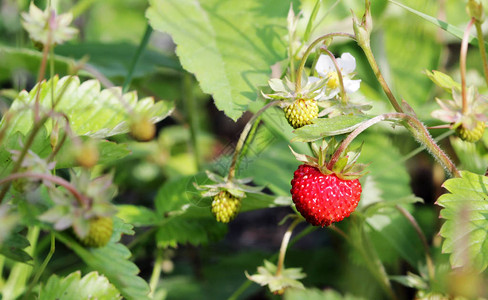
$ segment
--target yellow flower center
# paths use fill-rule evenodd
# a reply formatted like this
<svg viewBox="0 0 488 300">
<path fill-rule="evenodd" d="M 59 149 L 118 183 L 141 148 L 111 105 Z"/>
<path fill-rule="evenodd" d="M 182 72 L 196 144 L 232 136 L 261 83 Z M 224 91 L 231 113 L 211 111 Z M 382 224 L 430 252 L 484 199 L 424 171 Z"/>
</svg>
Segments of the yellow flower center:
<svg viewBox="0 0 488 300">
<path fill-rule="evenodd" d="M 339 87 L 339 79 L 337 73 L 332 71 L 327 74 L 328 79 L 327 83 L 327 87 L 330 89 L 334 89 L 338 87 Z"/>
</svg>

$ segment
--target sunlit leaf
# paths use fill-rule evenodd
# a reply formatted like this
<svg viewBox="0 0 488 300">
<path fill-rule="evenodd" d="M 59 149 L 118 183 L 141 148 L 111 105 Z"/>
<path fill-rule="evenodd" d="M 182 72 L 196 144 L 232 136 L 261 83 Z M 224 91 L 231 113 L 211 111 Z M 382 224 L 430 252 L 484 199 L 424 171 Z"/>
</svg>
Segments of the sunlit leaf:
<svg viewBox="0 0 488 300">
<path fill-rule="evenodd" d="M 313 141 L 324 137 L 331 136 L 348 133 L 352 131 L 358 127 L 362 122 L 366 121 L 371 118 L 366 116 L 360 115 L 342 115 L 337 117 L 329 118 L 323 118 L 317 119 L 310 125 L 302 127 L 294 131 L 297 136 L 292 140 L 296 141 L 305 142 Z"/>
<path fill-rule="evenodd" d="M 286 18 L 291 1 L 273 0 L 269 1 L 249 0 L 245 1 L 233 0 L 224 2 L 215 0 L 180 0 L 160 1 L 152 0 L 146 14 L 152 26 L 156 29 L 170 34 L 177 46 L 176 52 L 184 68 L 188 71 L 195 74 L 203 91 L 213 96 L 217 107 L 225 112 L 227 116 L 235 120 L 240 117 L 247 108 L 249 104 L 257 99 L 259 87 L 267 84 L 271 71 L 270 66 L 286 58 L 286 45 L 281 38 L 286 35 Z M 299 7 L 297 3 L 293 7 Z"/>
<path fill-rule="evenodd" d="M 62 278 L 56 275 L 52 275 L 47 282 L 41 289 L 39 293 L 39 300 L 54 300 L 61 299 L 66 300 L 89 299 L 109 300 L 122 298 L 116 288 L 109 282 L 107 278 L 95 272 L 91 272 L 82 277 L 80 270 Z"/>
<path fill-rule="evenodd" d="M 172 102 L 162 101 L 155 102 L 152 98 L 139 99 L 134 91 L 123 95 L 120 88 L 102 89 L 100 83 L 96 80 L 90 80 L 80 83 L 80 79 L 75 76 L 67 76 L 60 79 L 56 77 L 40 85 L 39 101 L 42 107 L 47 109 L 51 108 L 53 99 L 58 103 L 55 110 L 67 115 L 71 129 L 75 134 L 101 138 L 128 132 L 130 118 L 129 109 L 135 112 L 147 114 L 154 123 L 167 117 L 172 110 L 173 106 Z M 7 130 L 7 136 L 18 131 L 25 135 L 33 126 L 33 107 L 39 85 L 35 86 L 30 92 L 22 91 L 12 104 L 9 111 L 12 117 Z M 52 122 L 47 122 L 45 126 L 49 135 L 52 128 Z M 5 120 L 2 120 L 1 126 L 5 126 Z"/>
<path fill-rule="evenodd" d="M 453 268 L 469 265 L 480 271 L 485 270 L 488 265 L 488 178 L 484 176 L 463 171 L 460 178 L 453 178 L 446 181 L 443 185 L 449 192 L 439 197 L 436 203 L 444 208 L 441 211 L 440 216 L 446 220 L 441 229 L 440 234 L 445 238 L 442 248 L 443 252 L 450 253 L 450 261 Z"/>
</svg>

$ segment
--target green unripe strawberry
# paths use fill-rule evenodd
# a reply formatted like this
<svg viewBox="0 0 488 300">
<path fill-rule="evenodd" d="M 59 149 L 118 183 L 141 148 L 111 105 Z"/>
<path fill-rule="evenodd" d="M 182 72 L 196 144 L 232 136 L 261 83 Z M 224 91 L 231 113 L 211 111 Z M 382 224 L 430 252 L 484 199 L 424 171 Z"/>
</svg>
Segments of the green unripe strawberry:
<svg viewBox="0 0 488 300">
<path fill-rule="evenodd" d="M 485 130 L 485 123 L 481 121 L 477 121 L 475 126 L 472 130 L 467 128 L 462 124 L 456 128 L 456 133 L 462 140 L 473 143 L 476 142 L 481 139 Z"/>
<path fill-rule="evenodd" d="M 149 118 L 145 116 L 142 116 L 137 118 L 131 123 L 130 128 L 130 134 L 138 141 L 145 142 L 150 140 L 154 138 L 156 132 L 156 128 Z"/>
<path fill-rule="evenodd" d="M 296 129 L 306 125 L 312 124 L 312 120 L 316 119 L 318 116 L 318 111 L 319 111 L 317 103 L 314 99 L 298 99 L 288 106 L 284 108 L 285 116 L 291 126 Z"/>
<path fill-rule="evenodd" d="M 241 205 L 241 199 L 236 197 L 232 195 L 226 191 L 222 191 L 215 196 L 212 202 L 212 212 L 218 222 L 227 223 L 234 219 L 237 215 L 240 209 Z"/>
<path fill-rule="evenodd" d="M 113 219 L 110 217 L 95 217 L 89 220 L 89 231 L 86 237 L 79 240 L 86 246 L 89 247 L 97 248 L 105 246 L 109 241 L 112 235 L 113 231 Z"/>
</svg>

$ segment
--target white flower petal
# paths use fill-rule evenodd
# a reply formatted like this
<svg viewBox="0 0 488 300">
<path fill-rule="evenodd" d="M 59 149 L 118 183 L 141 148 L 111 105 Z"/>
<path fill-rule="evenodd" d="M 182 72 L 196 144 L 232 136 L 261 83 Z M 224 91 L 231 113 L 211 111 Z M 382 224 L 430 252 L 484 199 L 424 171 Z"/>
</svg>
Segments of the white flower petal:
<svg viewBox="0 0 488 300">
<path fill-rule="evenodd" d="M 348 93 L 353 93 L 357 91 L 360 87 L 360 84 L 361 80 L 353 80 L 346 78 L 343 79 L 343 80 L 345 92 Z"/>
<path fill-rule="evenodd" d="M 331 58 L 327 55 L 321 54 L 323 55 L 320 55 L 315 67 L 315 68 L 317 72 L 320 76 L 325 77 L 330 71 L 334 71 L 335 67 L 333 62 Z"/>
<path fill-rule="evenodd" d="M 356 61 L 355 59 L 351 54 L 346 52 L 341 55 L 341 58 L 338 58 L 337 61 L 339 66 L 342 70 L 343 75 L 349 74 L 353 72 L 355 70 L 356 66 Z"/>
</svg>

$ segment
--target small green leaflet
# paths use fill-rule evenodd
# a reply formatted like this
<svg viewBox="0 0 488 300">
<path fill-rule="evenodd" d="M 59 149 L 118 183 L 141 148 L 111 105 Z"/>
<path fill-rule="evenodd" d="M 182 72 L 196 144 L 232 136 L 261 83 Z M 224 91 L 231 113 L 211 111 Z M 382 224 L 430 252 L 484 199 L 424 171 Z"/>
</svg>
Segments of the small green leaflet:
<svg viewBox="0 0 488 300">
<path fill-rule="evenodd" d="M 358 127 L 361 123 L 367 121 L 372 117 L 361 115 L 342 115 L 337 117 L 329 118 L 324 118 L 316 119 L 313 124 L 302 127 L 294 131 L 296 137 L 291 141 L 305 142 L 309 142 L 314 141 L 320 139 L 324 137 L 338 135 L 348 133 L 352 131 Z"/>
<path fill-rule="evenodd" d="M 488 264 L 488 177 L 465 171 L 461 171 L 461 178 L 453 178 L 446 181 L 443 185 L 449 192 L 440 196 L 436 203 L 444 208 L 441 211 L 440 216 L 446 220 L 441 229 L 440 233 L 445 239 L 441 250 L 446 253 L 451 253 L 450 261 L 453 268 L 464 266 L 468 263 L 474 268 L 481 272 L 487 268 Z"/>
</svg>

